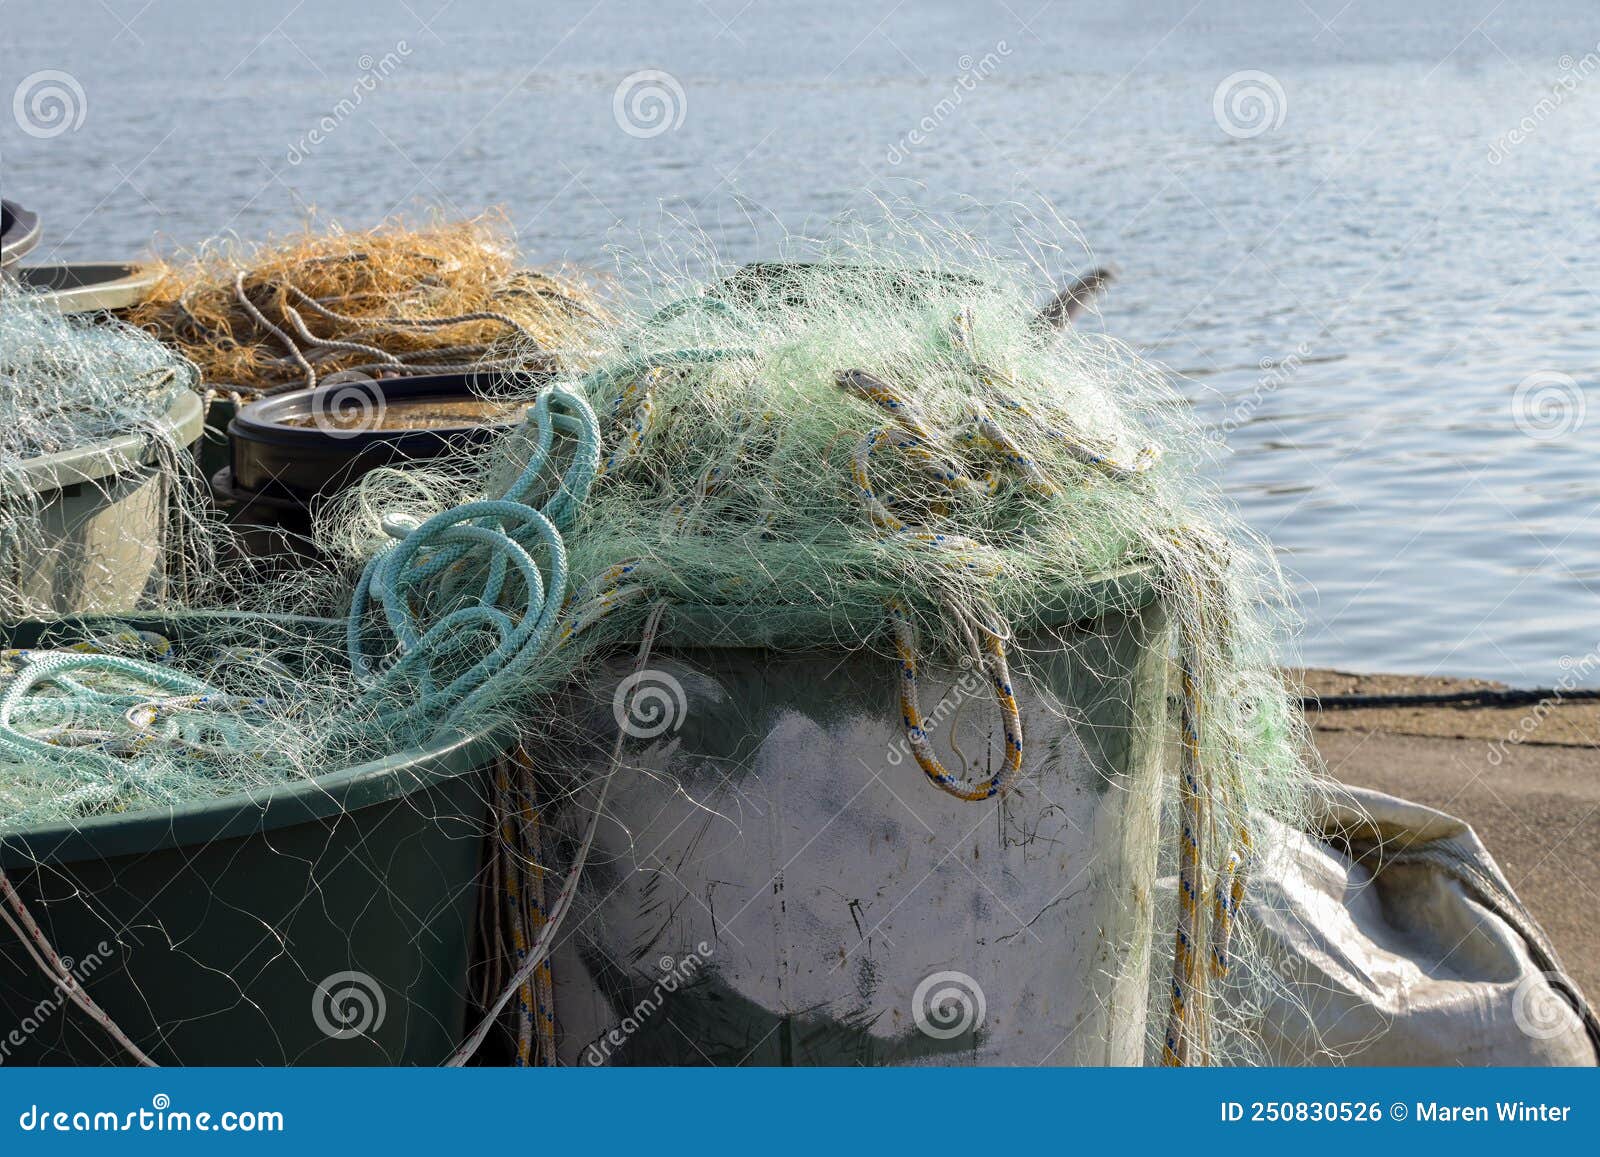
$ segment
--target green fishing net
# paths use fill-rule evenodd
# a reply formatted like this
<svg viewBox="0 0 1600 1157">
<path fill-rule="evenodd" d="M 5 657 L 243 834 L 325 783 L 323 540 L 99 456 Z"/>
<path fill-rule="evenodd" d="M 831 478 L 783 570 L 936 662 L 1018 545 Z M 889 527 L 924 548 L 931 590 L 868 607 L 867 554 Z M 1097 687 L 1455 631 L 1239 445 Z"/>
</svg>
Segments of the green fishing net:
<svg viewBox="0 0 1600 1157">
<path fill-rule="evenodd" d="M 1039 309 L 1047 288 L 1024 254 L 992 254 L 962 238 L 898 229 L 894 238 L 794 244 L 786 261 L 683 279 L 656 268 L 637 299 L 599 337 L 587 369 L 522 396 L 530 417 L 507 436 L 440 464 L 373 471 L 326 514 L 318 540 L 337 565 L 286 579 L 223 568 L 160 607 L 181 614 L 228 607 L 255 613 L 231 621 L 225 642 L 199 629 L 181 641 L 121 626 L 48 656 L 9 653 L 0 691 L 0 831 L 266 788 L 459 732 L 506 727 L 537 737 L 555 694 L 598 658 L 635 646 L 651 614 L 664 644 L 864 649 L 884 655 L 886 673 L 922 662 L 973 663 L 1009 695 L 1008 666 L 1035 634 L 1092 607 L 1161 599 L 1172 620 L 1183 737 L 1175 821 L 1193 847 L 1177 866 L 1192 894 L 1226 898 L 1249 860 L 1254 815 L 1293 813 L 1306 772 L 1301 721 L 1273 671 L 1283 589 L 1267 551 L 1239 524 L 1200 471 L 1205 440 L 1159 372 L 1110 339 L 1059 328 Z M 71 331 L 67 354 L 42 352 L 68 333 L 60 322 L 6 300 L 6 372 L 21 375 L 35 445 L 142 422 L 136 399 L 188 385 L 183 365 L 121 329 Z M 1192 985 L 1226 943 L 1227 903 L 1218 920 L 1181 914 L 1176 988 Z M 1003 794 L 1026 769 L 1019 736 L 1015 767 L 987 778 L 929 777 L 967 799 Z M 314 616 L 324 642 L 306 646 L 270 614 Z M 226 554 L 226 529 L 201 522 L 211 555 Z"/>
</svg>

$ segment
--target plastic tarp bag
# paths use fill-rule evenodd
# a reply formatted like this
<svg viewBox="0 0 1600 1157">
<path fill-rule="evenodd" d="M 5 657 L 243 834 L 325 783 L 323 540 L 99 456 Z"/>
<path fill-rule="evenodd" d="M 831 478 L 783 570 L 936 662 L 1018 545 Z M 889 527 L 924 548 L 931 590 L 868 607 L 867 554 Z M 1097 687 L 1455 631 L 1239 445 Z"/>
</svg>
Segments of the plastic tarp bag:
<svg viewBox="0 0 1600 1157">
<path fill-rule="evenodd" d="M 1259 1023 L 1262 1061 L 1280 1065 L 1408 1065 L 1591 1066 L 1600 1061 L 1600 1023 L 1535 920 L 1528 913 L 1471 827 L 1448 814 L 1369 790 L 1335 787 L 1324 794 L 1305 832 L 1278 825 L 1250 890 L 1243 925 L 1257 939 L 1261 965 L 1277 973 Z"/>
</svg>

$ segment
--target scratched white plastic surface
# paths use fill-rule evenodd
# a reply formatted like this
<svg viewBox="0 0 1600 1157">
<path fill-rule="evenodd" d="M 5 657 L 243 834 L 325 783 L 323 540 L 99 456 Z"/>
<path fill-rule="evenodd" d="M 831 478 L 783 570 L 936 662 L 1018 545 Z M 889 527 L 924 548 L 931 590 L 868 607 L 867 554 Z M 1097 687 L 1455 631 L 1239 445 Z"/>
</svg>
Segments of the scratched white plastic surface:
<svg viewBox="0 0 1600 1157">
<path fill-rule="evenodd" d="M 1097 771 L 1073 722 L 1027 676 L 1017 678 L 1027 750 L 1026 780 L 1004 801 L 963 802 L 936 789 L 906 752 L 890 664 L 879 655 L 772 661 L 755 652 L 715 652 L 714 669 L 676 657 L 652 665 L 683 689 L 674 728 L 649 742 L 632 742 L 613 784 L 581 901 L 563 930 L 554 960 L 563 1063 L 745 1063 L 1138 1064 L 1143 1047 L 1158 790 L 1158 746 L 1139 735 L 1116 773 Z M 969 675 L 962 690 L 956 673 L 924 685 L 924 711 L 970 696 L 963 747 L 978 750 L 993 721 L 988 695 Z M 605 756 L 617 728 L 610 709 L 621 667 L 593 683 L 590 715 Z M 916 1016 L 920 984 L 923 1010 L 962 990 L 970 1002 L 942 1001 L 950 1020 Z M 571 835 L 580 831 L 587 813 L 571 803 L 557 821 Z M 571 769 L 581 778 L 604 770 L 599 754 L 593 766 Z M 1115 707 L 1111 717 L 1127 728 L 1131 716 Z"/>
</svg>

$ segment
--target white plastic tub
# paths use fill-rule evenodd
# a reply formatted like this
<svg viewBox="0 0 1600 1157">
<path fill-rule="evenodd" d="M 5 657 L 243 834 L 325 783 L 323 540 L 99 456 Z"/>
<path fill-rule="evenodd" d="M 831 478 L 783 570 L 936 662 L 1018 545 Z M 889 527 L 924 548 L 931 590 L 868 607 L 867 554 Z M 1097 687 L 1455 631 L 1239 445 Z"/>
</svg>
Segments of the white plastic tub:
<svg viewBox="0 0 1600 1157">
<path fill-rule="evenodd" d="M 659 650 L 642 680 L 622 661 L 593 681 L 573 715 L 587 731 L 560 753 L 572 775 L 551 783 L 552 816 L 568 850 L 583 829 L 591 796 L 579 786 L 605 773 L 618 727 L 632 727 L 582 887 L 553 959 L 561 1061 L 571 1064 L 1138 1064 L 1143 1059 L 1167 670 L 1165 618 L 1140 581 L 1110 583 L 1012 664 L 1025 732 L 1025 779 L 1006 799 L 966 803 L 932 786 L 908 751 L 897 698 L 898 664 L 880 653 L 716 648 Z M 948 726 L 955 703 L 968 698 L 965 748 L 980 749 L 995 720 L 986 679 L 957 669 L 923 678 L 922 712 Z"/>
<path fill-rule="evenodd" d="M 39 520 L 39 533 L 19 536 L 14 529 L 0 525 L 0 567 L 7 569 L 5 588 L 21 592 L 22 605 L 0 607 L 3 618 L 131 609 L 160 590 L 166 576 L 166 543 L 171 515 L 171 480 L 156 461 L 148 435 L 136 432 L 107 442 L 30 460 L 8 484 L 31 493 L 10 496 L 18 516 Z M 176 395 L 164 418 L 181 445 L 193 445 L 203 428 L 203 406 L 198 395 L 185 391 Z"/>
</svg>

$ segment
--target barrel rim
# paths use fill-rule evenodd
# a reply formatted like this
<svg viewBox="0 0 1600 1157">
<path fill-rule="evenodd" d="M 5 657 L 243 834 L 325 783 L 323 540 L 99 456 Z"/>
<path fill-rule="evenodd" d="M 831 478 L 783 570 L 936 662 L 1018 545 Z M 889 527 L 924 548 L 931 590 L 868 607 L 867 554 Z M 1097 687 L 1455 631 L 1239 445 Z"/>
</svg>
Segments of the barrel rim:
<svg viewBox="0 0 1600 1157">
<path fill-rule="evenodd" d="M 661 647 L 677 651 L 712 650 L 754 650 L 817 651 L 817 639 L 772 626 L 769 607 L 753 605 L 747 608 L 673 603 L 669 605 L 657 635 Z M 1160 594 L 1154 563 L 1132 563 L 1061 591 L 1041 593 L 1035 605 L 1036 616 L 1027 626 L 1027 634 L 1052 630 L 1118 613 L 1130 614 L 1157 600 Z M 839 637 L 869 633 L 873 624 L 840 622 L 840 628 L 855 627 L 859 630 L 841 630 Z"/>
<path fill-rule="evenodd" d="M 16 483 L 40 495 L 78 484 L 96 482 L 150 466 L 151 435 L 147 432 L 135 432 L 51 454 L 39 456 L 20 463 L 15 475 Z M 204 427 L 204 405 L 199 395 L 186 388 L 177 390 L 160 420 L 176 434 L 183 445 L 191 445 L 200 437 Z"/>
<path fill-rule="evenodd" d="M 14 200 L 0 198 L 0 208 L 11 226 L 0 235 L 0 268 L 10 267 L 34 249 L 43 236 L 42 222 L 39 214 L 24 207 Z"/>
<path fill-rule="evenodd" d="M 113 261 L 109 262 L 74 262 L 16 266 L 9 270 L 10 275 L 34 294 L 37 300 L 52 305 L 64 314 L 107 312 L 130 308 L 146 300 L 160 278 L 161 269 L 156 263 Z"/>
<path fill-rule="evenodd" d="M 475 384 L 507 385 L 523 381 L 530 388 L 538 384 L 537 377 L 510 371 L 477 372 L 364 379 L 295 389 L 252 400 L 239 407 L 227 428 L 230 438 L 281 446 L 339 446 L 351 455 L 368 446 L 377 444 L 404 446 L 413 441 L 436 441 L 477 431 L 515 428 L 519 421 L 472 423 L 421 430 L 389 429 L 342 431 L 335 436 L 314 426 L 290 426 L 282 420 L 287 417 L 303 417 L 313 413 L 317 401 L 355 385 L 368 386 L 381 395 L 412 398 L 454 398 L 470 392 Z"/>
<path fill-rule="evenodd" d="M 504 747 L 499 729 L 451 734 L 426 747 L 407 749 L 306 780 L 179 805 L 32 826 L 0 833 L 0 868 L 13 869 L 143 854 L 245 837 L 317 821 L 399 799 L 474 771 Z M 177 616 L 112 614 L 102 613 L 0 623 L 0 633 L 9 638 L 25 625 L 124 624 L 138 629 L 187 631 L 228 622 L 276 623 L 287 631 L 343 635 L 344 620 L 303 616 L 201 611 Z"/>
<path fill-rule="evenodd" d="M 459 447 L 483 444 L 513 431 L 521 418 L 419 429 L 387 428 L 328 431 L 316 425 L 288 425 L 283 419 L 307 417 L 319 412 L 319 401 L 353 389 L 369 391 L 376 405 L 387 405 L 389 399 L 458 399 L 468 396 L 490 396 L 509 387 L 533 390 L 543 379 L 536 374 L 495 370 L 409 377 L 361 379 L 293 389 L 244 402 L 226 424 L 233 488 L 244 493 L 272 493 L 302 504 L 339 493 L 379 466 L 431 460 Z"/>
</svg>

